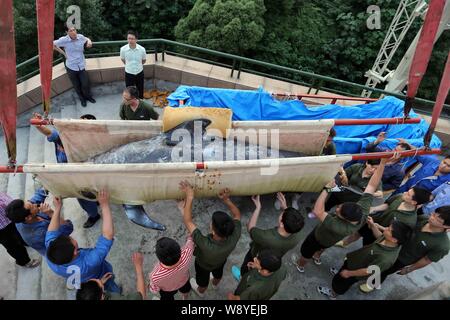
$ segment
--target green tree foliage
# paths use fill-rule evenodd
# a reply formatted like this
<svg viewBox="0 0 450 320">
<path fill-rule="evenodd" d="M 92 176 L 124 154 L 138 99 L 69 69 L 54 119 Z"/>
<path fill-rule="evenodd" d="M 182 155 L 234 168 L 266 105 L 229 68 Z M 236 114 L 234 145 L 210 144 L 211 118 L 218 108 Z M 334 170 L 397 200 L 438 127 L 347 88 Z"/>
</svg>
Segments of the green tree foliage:
<svg viewBox="0 0 450 320">
<path fill-rule="evenodd" d="M 109 40 L 109 31 L 111 26 L 103 16 L 103 5 L 101 0 L 59 0 L 55 2 L 55 33 L 56 37 L 65 35 L 64 24 L 72 13 L 67 13 L 67 8 L 72 5 L 80 6 L 80 12 L 81 28 L 78 32 L 90 38 L 94 41 Z"/>
<path fill-rule="evenodd" d="M 263 15 L 266 10 L 264 4 L 263 0 L 198 0 L 187 16 L 179 21 L 175 29 L 175 35 L 177 40 L 194 45 L 231 53 L 240 54 L 245 54 L 248 50 L 255 49 L 258 42 L 261 40 L 264 33 L 264 22 Z"/>
<path fill-rule="evenodd" d="M 112 27 L 108 35 L 108 39 L 115 40 L 124 38 L 127 30 L 132 29 L 137 30 L 141 38 L 159 38 L 174 39 L 174 28 L 180 18 L 186 15 L 193 5 L 196 0 L 179 0 L 171 1 L 149 0 L 130 0 L 125 2 L 121 0 L 101 0 L 105 9 L 102 17 L 109 22 Z"/>
<path fill-rule="evenodd" d="M 271 62 L 280 65 L 287 66 L 305 71 L 316 72 L 315 67 L 322 63 L 324 58 L 323 46 L 330 41 L 331 33 L 326 24 L 327 21 L 321 9 L 307 3 L 300 4 L 297 2 L 289 0 L 285 0 L 280 3 L 277 1 L 270 1 L 266 0 L 265 3 L 268 9 L 264 17 L 266 24 L 265 32 L 262 39 L 252 53 L 254 58 L 259 60 Z"/>
<path fill-rule="evenodd" d="M 335 0 L 328 1 L 314 1 L 313 6 L 320 8 L 325 15 L 326 19 L 324 27 L 328 29 L 328 37 L 321 49 L 325 60 L 316 62 L 315 68 L 315 72 L 320 73 L 326 72 L 329 75 L 335 77 L 335 75 L 340 74 L 340 79 L 361 83 L 365 82 L 364 74 L 372 65 L 376 57 L 397 6 L 399 2 L 389 1 L 378 1 L 384 4 L 380 5 L 382 17 L 381 21 L 382 25 L 380 30 L 369 30 L 366 23 L 369 15 L 366 11 L 369 5 L 377 4 L 377 1 L 370 0 L 349 0 L 342 2 Z"/>
<path fill-rule="evenodd" d="M 36 12 L 35 1 L 25 0 L 14 0 L 14 15 L 15 33 L 16 55 L 16 60 L 19 62 L 23 61 L 36 55 L 38 46 L 37 37 Z"/>
<path fill-rule="evenodd" d="M 276 64 L 363 84 L 366 80 L 364 74 L 373 64 L 399 4 L 399 0 L 313 0 L 309 1 L 289 0 L 178 0 L 166 2 L 155 0 L 132 0 L 124 2 L 120 0 L 57 0 L 56 4 L 55 37 L 63 35 L 63 24 L 69 15 L 66 11 L 68 6 L 73 4 L 81 7 L 82 28 L 80 32 L 90 37 L 95 41 L 124 39 L 127 29 L 136 29 L 142 38 L 160 38 L 172 39 L 198 46 L 236 54 Z M 35 5 L 35 0 L 14 0 L 14 9 L 17 59 L 19 63 L 37 54 L 37 35 Z M 434 49 L 428 69 L 419 91 L 419 97 L 435 100 L 450 44 L 450 32 L 444 32 Z M 389 66 L 390 70 L 396 67 L 420 28 L 421 20 L 417 18 Z M 367 11 L 369 5 L 378 5 L 381 10 L 381 30 L 368 30 L 366 23 L 370 15 Z M 296 80 L 309 82 L 309 78 Z M 274 70 L 260 70 L 272 73 Z M 281 73 L 280 76 L 293 76 Z"/>
</svg>

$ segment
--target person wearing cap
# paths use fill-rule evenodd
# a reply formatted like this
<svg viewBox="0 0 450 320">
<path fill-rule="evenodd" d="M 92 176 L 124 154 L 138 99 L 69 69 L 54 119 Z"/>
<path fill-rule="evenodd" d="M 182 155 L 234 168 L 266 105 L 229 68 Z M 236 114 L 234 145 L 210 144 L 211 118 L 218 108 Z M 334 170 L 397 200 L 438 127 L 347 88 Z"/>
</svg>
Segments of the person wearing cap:
<svg viewBox="0 0 450 320">
<path fill-rule="evenodd" d="M 366 218 L 369 213 L 374 194 L 381 180 L 387 159 L 382 159 L 377 169 L 370 179 L 362 197 L 357 203 L 351 202 L 346 202 L 340 205 L 336 209 L 336 214 L 332 215 L 325 211 L 325 204 L 329 188 L 333 187 L 334 181 L 327 184 L 315 203 L 313 211 L 320 222 L 306 238 L 301 247 L 301 256 L 299 260 L 295 254 L 291 256 L 291 260 L 294 264 L 299 272 L 303 274 L 305 266 L 311 258 L 317 266 L 321 264 L 320 257 L 324 250 L 334 245 L 334 244 L 357 231 L 366 221 Z"/>
</svg>

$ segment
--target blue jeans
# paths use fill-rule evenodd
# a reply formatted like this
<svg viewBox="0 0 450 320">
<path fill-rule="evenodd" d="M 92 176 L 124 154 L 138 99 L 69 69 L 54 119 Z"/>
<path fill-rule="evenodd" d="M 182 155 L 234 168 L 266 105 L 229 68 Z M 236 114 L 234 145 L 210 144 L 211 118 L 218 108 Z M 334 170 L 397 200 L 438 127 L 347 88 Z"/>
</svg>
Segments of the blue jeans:
<svg viewBox="0 0 450 320">
<path fill-rule="evenodd" d="M 93 218 L 98 216 L 99 215 L 97 206 L 97 202 L 85 200 L 86 199 L 77 199 L 80 205 L 83 209 L 87 213 L 89 217 Z"/>
</svg>

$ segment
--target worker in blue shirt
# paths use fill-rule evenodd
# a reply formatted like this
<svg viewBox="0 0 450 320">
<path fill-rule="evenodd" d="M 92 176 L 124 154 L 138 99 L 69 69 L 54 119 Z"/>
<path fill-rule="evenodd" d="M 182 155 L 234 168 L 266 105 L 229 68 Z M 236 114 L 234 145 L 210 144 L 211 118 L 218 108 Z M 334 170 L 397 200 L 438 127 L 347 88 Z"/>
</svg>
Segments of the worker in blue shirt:
<svg viewBox="0 0 450 320">
<path fill-rule="evenodd" d="M 64 147 L 58 133 L 57 129 L 51 129 L 43 125 L 35 126 L 40 132 L 46 136 L 48 141 L 55 143 L 55 154 L 57 163 L 66 163 L 68 162 Z M 89 228 L 93 226 L 99 220 L 101 216 L 98 212 L 98 207 L 96 202 L 83 199 L 77 199 L 80 205 L 83 209 L 88 215 L 88 219 L 83 225 L 84 228 Z M 37 119 L 42 119 L 42 115 L 35 113 L 32 115 Z M 93 119 L 90 117 L 96 118 L 90 115 L 85 115 L 80 118 L 83 119 Z"/>
<path fill-rule="evenodd" d="M 394 192 L 401 184 L 404 178 L 405 174 L 405 158 L 392 157 L 386 164 L 385 170 L 383 174 L 382 181 L 382 185 L 384 195 Z M 400 152 L 404 151 L 411 150 L 411 146 L 403 139 L 396 139 L 399 140 L 394 149 L 390 149 L 384 146 L 379 145 L 386 139 L 386 132 L 380 132 L 374 142 L 370 143 L 365 146 L 365 152 Z"/>
<path fill-rule="evenodd" d="M 37 190 L 31 199 L 25 202 L 20 199 L 13 200 L 6 208 L 7 215 L 10 220 L 16 224 L 16 228 L 27 245 L 38 251 L 44 257 L 46 253 L 45 242 L 45 237 L 53 211 L 48 204 L 44 203 L 48 193 L 42 188 Z M 73 231 L 73 226 L 70 220 L 65 220 L 61 219 L 59 230 L 60 233 L 69 236 Z"/>
<path fill-rule="evenodd" d="M 432 201 L 428 203 L 418 210 L 418 214 L 424 214 L 428 216 L 430 215 L 438 208 L 446 206 L 450 206 L 450 182 L 446 182 L 440 186 L 435 189 L 432 193 L 434 198 L 433 201 Z"/>
<path fill-rule="evenodd" d="M 438 187 L 445 183 L 450 181 L 450 156 L 446 156 L 441 162 L 435 155 L 427 155 L 423 156 L 417 156 L 417 160 L 422 164 L 422 167 L 410 177 L 408 181 L 393 193 L 393 195 L 404 192 L 415 186 L 425 189 L 432 192 Z"/>
<path fill-rule="evenodd" d="M 114 271 L 111 265 L 106 258 L 113 244 L 114 233 L 114 229 L 111 211 L 109 205 L 109 195 L 105 190 L 101 190 L 97 197 L 101 207 L 103 216 L 102 223 L 102 234 L 100 235 L 94 248 L 79 248 L 76 240 L 69 236 L 63 235 L 59 229 L 60 225 L 60 215 L 62 202 L 59 198 L 55 198 L 55 209 L 45 239 L 47 261 L 51 270 L 57 274 L 65 278 L 71 277 L 75 273 L 79 273 L 73 279 L 79 279 L 80 283 L 75 283 L 74 287 L 79 288 L 81 284 L 91 279 L 101 279 L 106 273 Z M 104 285 L 106 291 L 120 293 L 121 291 L 119 287 L 114 281 L 114 277 L 111 277 Z"/>
</svg>

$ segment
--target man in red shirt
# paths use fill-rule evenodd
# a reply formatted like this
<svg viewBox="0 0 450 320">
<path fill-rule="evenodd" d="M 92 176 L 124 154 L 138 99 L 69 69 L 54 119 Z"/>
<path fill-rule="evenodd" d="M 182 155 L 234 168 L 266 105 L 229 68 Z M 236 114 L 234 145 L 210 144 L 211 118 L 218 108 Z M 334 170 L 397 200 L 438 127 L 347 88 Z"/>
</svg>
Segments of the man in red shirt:
<svg viewBox="0 0 450 320">
<path fill-rule="evenodd" d="M 184 299 L 186 299 L 191 289 L 189 268 L 193 257 L 194 243 L 191 236 L 189 235 L 184 247 L 181 249 L 178 243 L 172 239 L 165 236 L 157 241 L 155 249 L 157 257 L 160 262 L 156 264 L 153 270 L 149 275 L 150 283 L 150 290 L 155 294 L 159 292 L 161 300 L 174 300 L 174 296 L 179 290 L 182 294 Z"/>
</svg>

